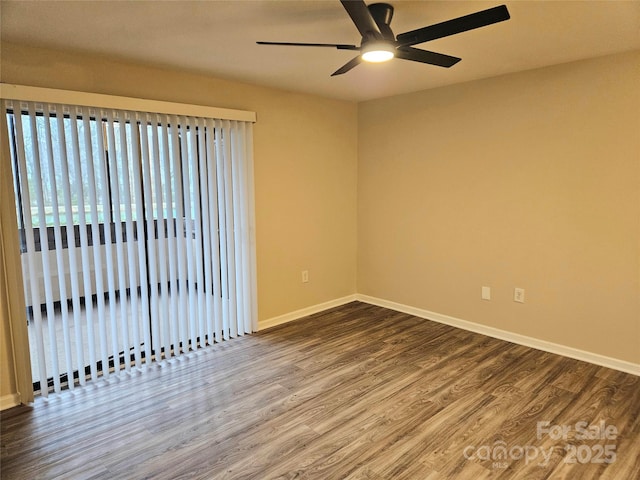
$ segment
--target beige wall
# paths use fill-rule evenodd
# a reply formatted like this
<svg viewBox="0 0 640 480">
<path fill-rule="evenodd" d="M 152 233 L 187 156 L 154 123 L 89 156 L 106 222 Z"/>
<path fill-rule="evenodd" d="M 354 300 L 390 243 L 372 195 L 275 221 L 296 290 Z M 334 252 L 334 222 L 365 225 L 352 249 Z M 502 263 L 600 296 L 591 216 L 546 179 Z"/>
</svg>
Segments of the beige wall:
<svg viewBox="0 0 640 480">
<path fill-rule="evenodd" d="M 584 61 L 359 104 L 358 292 L 493 327 L 640 364 L 640 52 Z M 526 288 L 526 304 L 513 301 L 513 287 Z M 482 285 L 492 287 L 492 301 L 479 299 Z"/>
</svg>

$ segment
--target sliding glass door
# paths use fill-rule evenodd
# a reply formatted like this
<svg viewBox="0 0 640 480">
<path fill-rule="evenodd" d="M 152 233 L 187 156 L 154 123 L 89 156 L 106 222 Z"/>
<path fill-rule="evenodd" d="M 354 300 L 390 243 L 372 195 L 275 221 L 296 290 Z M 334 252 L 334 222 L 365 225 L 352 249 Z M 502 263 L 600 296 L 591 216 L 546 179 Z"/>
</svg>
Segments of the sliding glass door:
<svg viewBox="0 0 640 480">
<path fill-rule="evenodd" d="M 252 123 L 245 122 L 12 101 L 5 101 L 16 194 L 16 203 L 27 304 L 34 385 L 43 394 L 120 372 L 253 331 L 256 320 L 254 248 L 251 240 L 253 196 L 252 159 Z"/>
</svg>

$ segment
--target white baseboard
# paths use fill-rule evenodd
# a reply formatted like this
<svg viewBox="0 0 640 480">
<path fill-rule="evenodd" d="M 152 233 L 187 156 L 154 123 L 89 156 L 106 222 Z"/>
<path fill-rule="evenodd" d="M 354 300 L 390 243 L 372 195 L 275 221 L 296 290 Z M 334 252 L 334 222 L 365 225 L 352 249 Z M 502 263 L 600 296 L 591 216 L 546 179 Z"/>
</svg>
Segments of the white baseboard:
<svg viewBox="0 0 640 480">
<path fill-rule="evenodd" d="M 336 299 L 326 302 L 308 307 L 262 321 L 258 323 L 258 331 L 273 327 L 285 323 L 295 320 L 336 307 L 355 301 L 357 299 L 355 294 Z"/>
<path fill-rule="evenodd" d="M 575 359 L 639 376 L 640 376 L 640 365 L 630 362 L 558 344 L 480 324 L 433 312 L 370 296 L 357 294 L 355 299 L 362 302 L 387 308 L 444 324 L 525 346 Z"/>
<path fill-rule="evenodd" d="M 10 394 L 0 397 L 0 411 L 2 411 L 11 408 L 20 404 L 20 397 L 18 393 L 14 394 Z"/>
<path fill-rule="evenodd" d="M 298 310 L 259 322 L 258 327 L 259 331 L 295 320 L 355 301 L 366 303 L 386 308 L 462 329 L 536 349 L 591 363 L 597 365 L 640 376 L 640 364 L 630 362 L 531 337 L 442 314 L 362 294 L 354 294 Z"/>
</svg>

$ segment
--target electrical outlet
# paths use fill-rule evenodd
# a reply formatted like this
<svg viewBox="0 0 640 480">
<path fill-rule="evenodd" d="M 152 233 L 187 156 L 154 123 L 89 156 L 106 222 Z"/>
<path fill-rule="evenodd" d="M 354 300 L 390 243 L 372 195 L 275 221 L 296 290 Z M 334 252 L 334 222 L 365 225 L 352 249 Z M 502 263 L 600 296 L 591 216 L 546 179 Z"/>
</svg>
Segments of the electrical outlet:
<svg viewBox="0 0 640 480">
<path fill-rule="evenodd" d="M 525 289 L 516 287 L 514 290 L 514 300 L 515 302 L 524 303 L 525 301 Z"/>
<path fill-rule="evenodd" d="M 491 288 L 487 286 L 483 286 L 482 288 L 481 297 L 483 300 L 491 300 Z"/>
<path fill-rule="evenodd" d="M 304 270 L 301 272 L 302 282 L 303 283 L 308 283 L 309 281 L 309 272 L 308 270 Z"/>
</svg>

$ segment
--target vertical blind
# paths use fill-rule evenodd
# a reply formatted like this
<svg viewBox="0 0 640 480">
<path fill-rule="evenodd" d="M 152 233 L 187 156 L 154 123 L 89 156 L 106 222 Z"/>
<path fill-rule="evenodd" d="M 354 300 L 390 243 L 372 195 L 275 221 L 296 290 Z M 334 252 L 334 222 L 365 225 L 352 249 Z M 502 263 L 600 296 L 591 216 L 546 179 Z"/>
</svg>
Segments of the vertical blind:
<svg viewBox="0 0 640 480">
<path fill-rule="evenodd" d="M 34 383 L 39 382 L 42 395 L 101 377 L 105 377 L 256 330 L 257 317 L 253 204 L 252 122 L 5 100 L 3 107 L 7 118 L 14 175 L 30 333 Z"/>
</svg>

